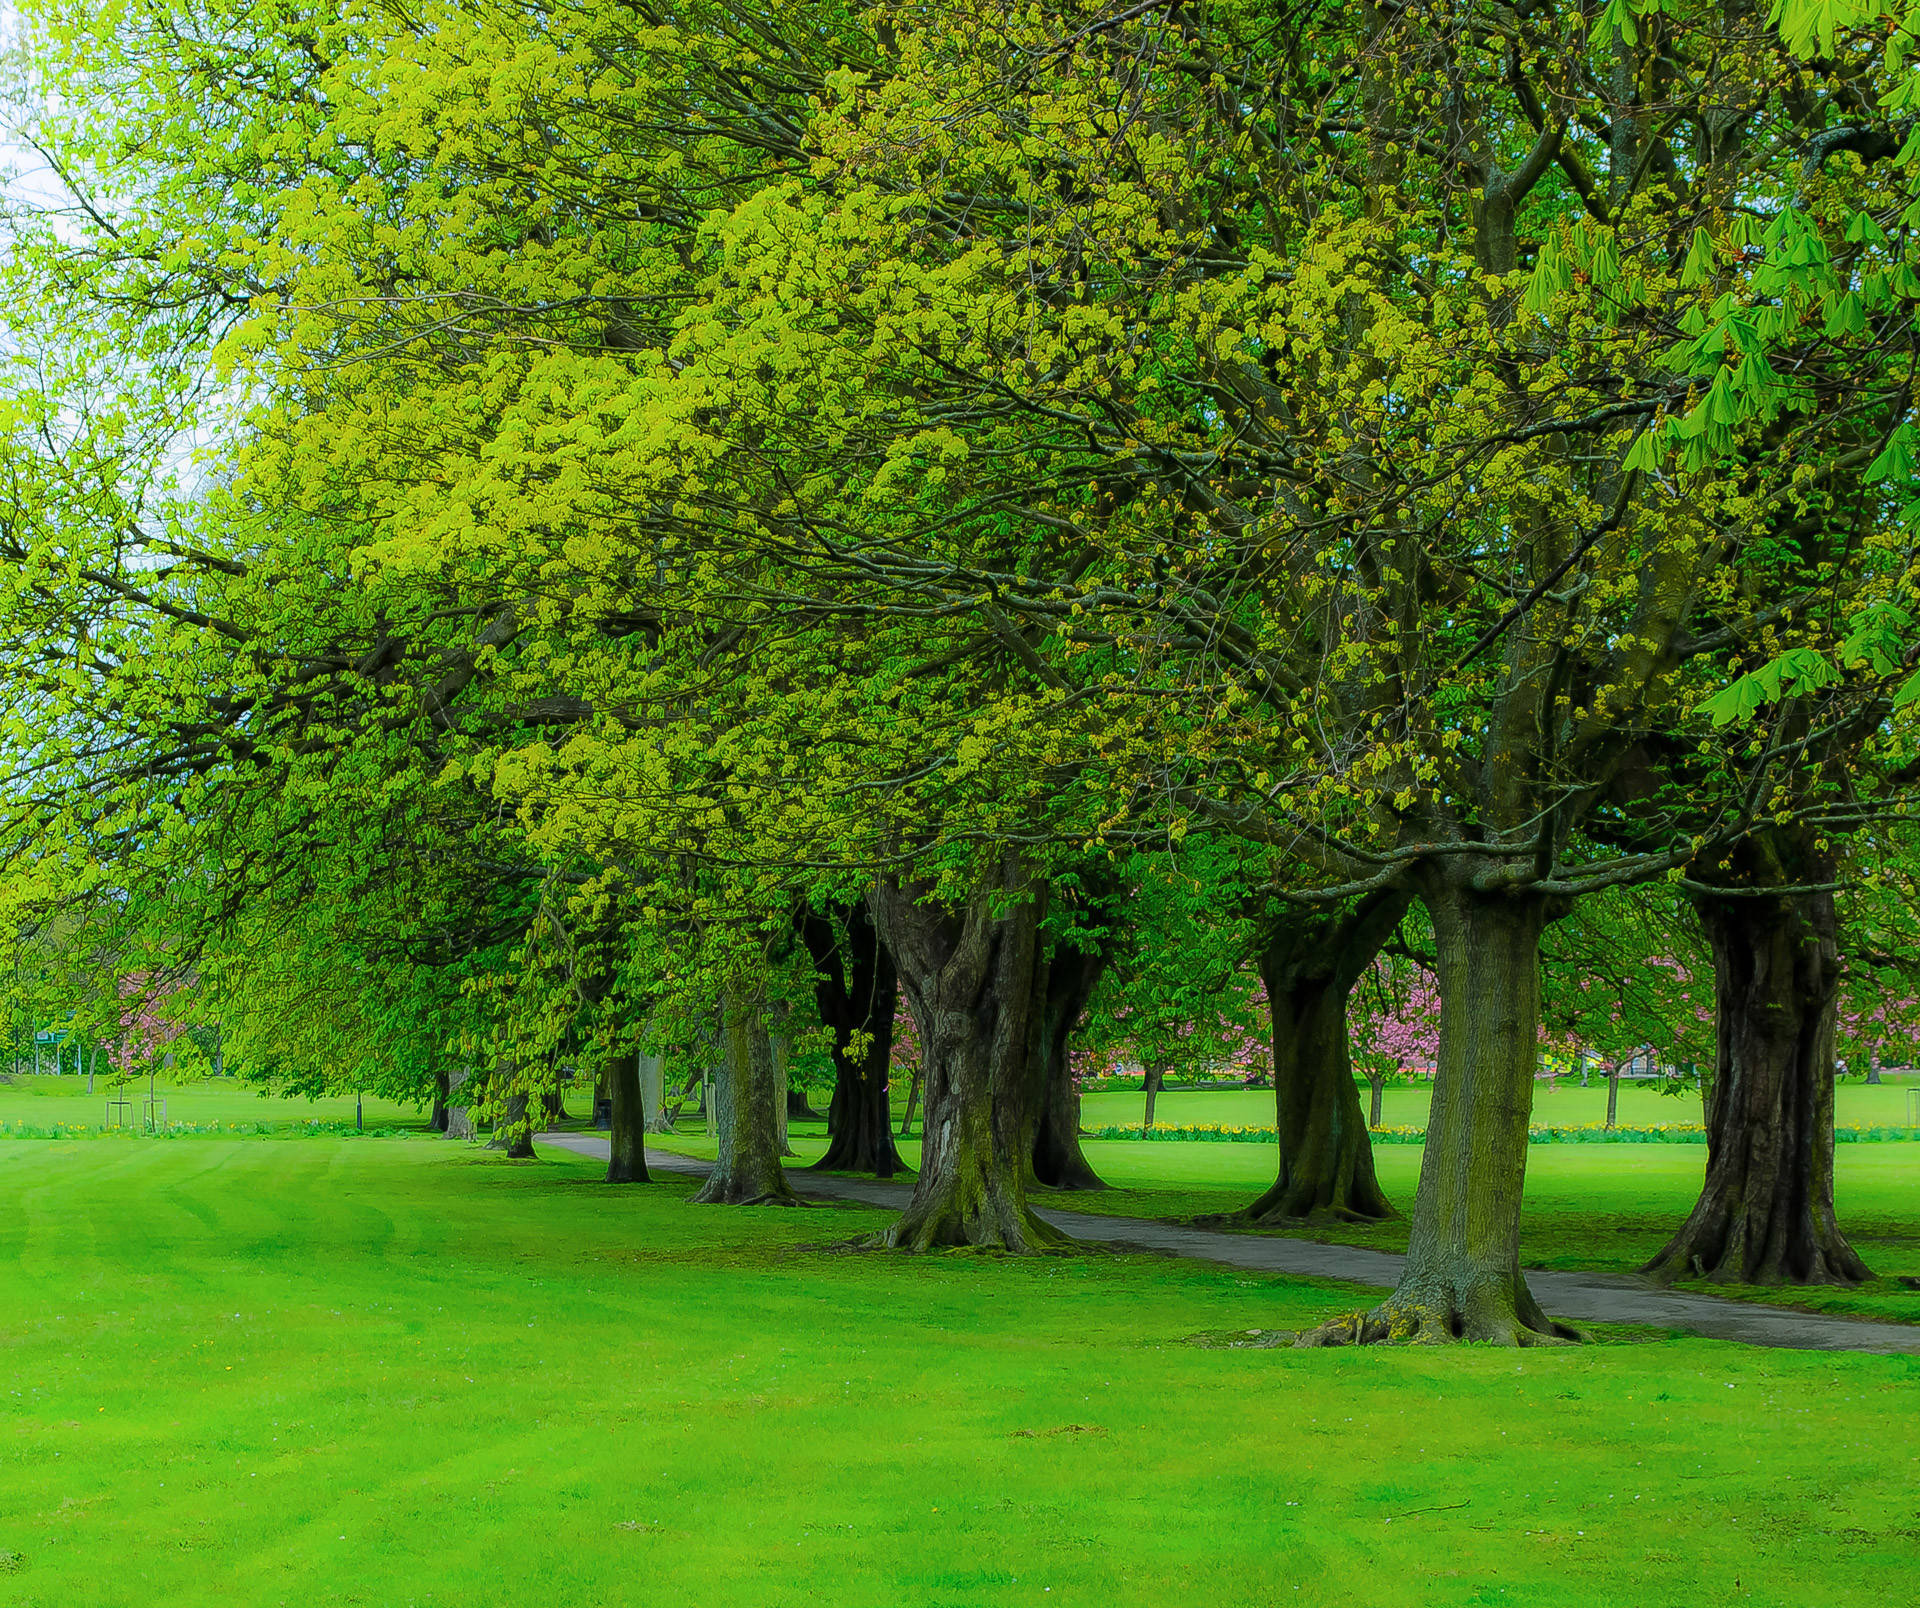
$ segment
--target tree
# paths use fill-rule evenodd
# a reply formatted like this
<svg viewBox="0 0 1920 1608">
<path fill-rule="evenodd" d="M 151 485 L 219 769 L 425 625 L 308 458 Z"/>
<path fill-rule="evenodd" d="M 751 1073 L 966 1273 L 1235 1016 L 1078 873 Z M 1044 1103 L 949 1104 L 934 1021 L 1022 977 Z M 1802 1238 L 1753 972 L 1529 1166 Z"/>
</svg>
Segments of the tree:
<svg viewBox="0 0 1920 1608">
<path fill-rule="evenodd" d="M 1713 953 L 1717 1002 L 1718 1054 L 1707 1102 L 1708 1166 L 1702 1194 L 1685 1224 L 1645 1269 L 1656 1278 L 1709 1277 L 1754 1284 L 1856 1282 L 1871 1276 L 1838 1227 L 1833 1196 L 1834 1035 L 1840 972 L 1832 857 L 1820 848 L 1814 830 L 1804 828 L 1751 836 L 1710 873 L 1715 891 L 1698 893 L 1695 903 Z"/>
<path fill-rule="evenodd" d="M 815 1002 L 822 1021 L 831 1031 L 835 1085 L 828 1117 L 829 1144 L 817 1168 L 869 1172 L 882 1179 L 907 1170 L 893 1141 L 889 1095 L 898 982 L 893 963 L 862 901 L 826 915 L 808 911 L 800 916 L 802 935 L 816 971 Z"/>
<path fill-rule="evenodd" d="M 1018 1252 L 1056 1243 L 1063 1237 L 1035 1216 L 1026 1202 L 1026 1179 L 1031 1164 L 1032 1106 L 1028 1096 L 1031 1061 L 1039 1049 L 1034 990 L 1040 892 L 1016 857 L 1008 855 L 961 906 L 948 906 L 930 897 L 928 888 L 881 883 L 867 896 L 875 925 L 894 958 L 925 1054 L 922 1166 L 913 1195 L 899 1220 L 879 1237 L 888 1246 L 919 1250 L 951 1245 L 992 1246 Z"/>
<path fill-rule="evenodd" d="M 1354 1084 L 1349 997 L 1405 914 L 1411 899 L 1396 889 L 1369 894 L 1348 910 L 1293 909 L 1264 923 L 1259 964 L 1272 1018 L 1274 1081 L 1281 1167 L 1275 1182 L 1243 1215 L 1252 1222 L 1323 1215 L 1366 1220 L 1395 1215 L 1375 1177 L 1370 1141 Z"/>
</svg>

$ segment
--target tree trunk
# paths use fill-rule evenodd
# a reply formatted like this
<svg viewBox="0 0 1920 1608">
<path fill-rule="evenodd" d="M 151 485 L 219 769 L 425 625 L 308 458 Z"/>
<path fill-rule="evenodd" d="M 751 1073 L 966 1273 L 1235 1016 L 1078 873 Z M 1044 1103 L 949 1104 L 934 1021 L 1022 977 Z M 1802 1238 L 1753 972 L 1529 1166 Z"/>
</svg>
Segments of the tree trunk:
<svg viewBox="0 0 1920 1608">
<path fill-rule="evenodd" d="M 1370 1094 L 1370 1106 L 1369 1129 L 1377 1129 L 1382 1126 L 1383 1100 L 1385 1074 L 1377 1070 L 1369 1074 Z"/>
<path fill-rule="evenodd" d="M 1271 1014 L 1278 1163 L 1275 1184 L 1232 1221 L 1260 1224 L 1320 1216 L 1352 1221 L 1383 1220 L 1396 1215 L 1376 1180 L 1371 1144 L 1353 1076 L 1347 1015 L 1350 992 L 1403 918 L 1412 898 L 1402 891 L 1384 891 L 1335 916 L 1291 915 L 1266 927 L 1258 960 Z"/>
<path fill-rule="evenodd" d="M 451 1087 L 449 1074 L 437 1071 L 434 1075 L 434 1093 L 430 1119 L 430 1131 L 443 1134 L 448 1132 L 450 1116 L 448 1099 Z"/>
<path fill-rule="evenodd" d="M 1708 1159 L 1703 1191 L 1685 1225 L 1643 1271 L 1663 1282 L 1689 1277 L 1753 1284 L 1851 1284 L 1872 1277 L 1837 1225 L 1834 1204 L 1834 1044 L 1838 982 L 1837 926 L 1831 892 L 1771 896 L 1699 895 L 1695 900 L 1713 952 L 1716 984 L 1717 1062 L 1707 1103 Z M 1783 831 L 1735 851 L 1732 870 L 1748 887 L 1826 881 L 1832 872 L 1826 855 L 1794 844 Z"/>
<path fill-rule="evenodd" d="M 1085 1157 L 1080 1144 L 1080 1094 L 1071 1065 L 1072 1036 L 1105 968 L 1105 958 L 1093 948 L 1060 942 L 1047 963 L 1040 1041 L 1044 1060 L 1044 1078 L 1035 1128 L 1032 1156 L 1033 1177 L 1040 1185 L 1062 1190 L 1089 1191 L 1107 1188 Z"/>
<path fill-rule="evenodd" d="M 453 1095 L 472 1080 L 473 1074 L 471 1070 L 463 1070 L 450 1075 L 448 1080 L 446 1137 L 452 1140 L 471 1141 L 475 1136 L 470 1106 L 452 1104 Z"/>
<path fill-rule="evenodd" d="M 773 1077 L 774 1081 L 773 1094 L 776 1137 L 778 1153 L 782 1158 L 797 1156 L 790 1143 L 789 1132 L 790 1091 L 788 1081 L 788 1068 L 792 1042 L 783 1022 L 781 1030 L 770 1033 L 770 1046 L 774 1064 Z"/>
<path fill-rule="evenodd" d="M 816 969 L 815 999 L 822 1021 L 832 1032 L 836 1080 L 829 1111 L 829 1147 L 816 1166 L 821 1170 L 863 1172 L 885 1179 L 908 1171 L 891 1133 L 889 1087 L 898 994 L 897 971 L 864 903 L 839 912 L 839 920 L 809 912 L 802 919 L 801 932 Z"/>
<path fill-rule="evenodd" d="M 1279 1160 L 1276 1181 L 1243 1215 L 1252 1223 L 1325 1216 L 1346 1220 L 1382 1220 L 1396 1215 L 1376 1180 L 1371 1145 L 1352 1070 L 1346 1006 L 1352 983 L 1317 968 L 1309 975 L 1288 964 L 1292 956 L 1272 945 L 1263 956 L 1263 972 L 1271 1013 Z"/>
<path fill-rule="evenodd" d="M 904 1108 L 900 1134 L 901 1139 L 910 1137 L 917 1102 L 924 1079 L 924 1065 L 917 1064 L 914 1068 L 911 1077 L 908 1097 Z"/>
<path fill-rule="evenodd" d="M 920 1035 L 926 1067 L 922 1167 L 912 1199 L 899 1220 L 880 1239 L 888 1246 L 917 1250 L 965 1244 L 1026 1252 L 1064 1239 L 1031 1212 L 1024 1196 L 1034 1128 L 1029 1106 L 1038 911 L 1032 886 L 1010 856 L 989 885 L 979 889 L 961 910 L 918 903 L 919 890 L 881 883 L 869 896 L 876 925 L 898 968 Z"/>
<path fill-rule="evenodd" d="M 805 1089 L 789 1087 L 786 1106 L 789 1123 L 796 1121 L 818 1122 L 822 1120 L 821 1114 L 811 1106 Z"/>
<path fill-rule="evenodd" d="M 636 1052 L 624 1052 L 612 1058 L 604 1071 L 612 1106 L 610 1130 L 610 1152 L 606 1181 L 611 1184 L 650 1182 L 644 1156 L 645 1110 L 642 1088 L 641 1062 L 645 1058 Z"/>
<path fill-rule="evenodd" d="M 1877 1055 L 1869 1057 L 1869 1062 L 1865 1078 L 1866 1085 L 1871 1086 L 1881 1085 L 1882 1081 Z"/>
<path fill-rule="evenodd" d="M 529 1097 L 525 1092 L 518 1092 L 508 1096 L 505 1112 L 496 1129 L 496 1135 L 489 1147 L 504 1146 L 506 1159 L 533 1159 L 535 1154 L 532 1142 L 532 1127 Z"/>
<path fill-rule="evenodd" d="M 674 1131 L 671 1119 L 666 1110 L 664 1100 L 665 1064 L 663 1055 L 641 1052 L 637 1058 L 637 1075 L 643 1119 L 643 1133 L 668 1134 Z"/>
<path fill-rule="evenodd" d="M 1618 1091 L 1621 1068 L 1620 1063 L 1616 1062 L 1609 1068 L 1608 1081 L 1607 1111 L 1605 1127 L 1610 1130 L 1616 1125 Z"/>
<path fill-rule="evenodd" d="M 1143 1065 L 1143 1086 L 1144 1096 L 1143 1133 L 1150 1134 L 1155 1125 L 1155 1107 L 1165 1076 L 1165 1064 L 1157 1061 L 1145 1061 Z"/>
<path fill-rule="evenodd" d="M 777 1113 L 784 1104 L 784 1087 L 777 1080 L 774 1052 L 761 999 L 736 994 L 727 1000 L 721 1029 L 721 1056 L 716 1068 L 710 1124 L 719 1141 L 716 1162 L 705 1183 L 690 1199 L 703 1204 L 800 1204 L 787 1183 L 778 1141 Z"/>
<path fill-rule="evenodd" d="M 553 1080 L 538 1090 L 539 1125 L 543 1131 L 551 1130 L 566 1120 L 567 1116 L 563 1091 L 558 1081 L 557 1067 L 552 1074 Z"/>
<path fill-rule="evenodd" d="M 1325 1329 L 1317 1338 L 1337 1340 L 1475 1340 L 1521 1345 L 1576 1338 L 1575 1332 L 1548 1319 L 1531 1295 L 1519 1266 L 1519 1224 L 1536 1060 L 1540 999 L 1538 943 L 1549 915 L 1548 901 L 1536 893 L 1489 897 L 1444 879 L 1444 872 L 1431 874 L 1423 894 L 1433 922 L 1441 1016 L 1438 1064 L 1405 1268 L 1395 1291 L 1378 1308 Z"/>
</svg>

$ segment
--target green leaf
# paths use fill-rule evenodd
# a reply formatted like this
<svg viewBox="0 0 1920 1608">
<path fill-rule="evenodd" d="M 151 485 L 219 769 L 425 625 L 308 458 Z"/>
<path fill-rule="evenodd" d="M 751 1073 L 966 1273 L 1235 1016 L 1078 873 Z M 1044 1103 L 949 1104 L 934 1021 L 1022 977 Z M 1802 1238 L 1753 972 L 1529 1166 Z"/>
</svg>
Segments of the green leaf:
<svg viewBox="0 0 1920 1608">
<path fill-rule="evenodd" d="M 1556 241 L 1548 239 L 1541 246 L 1521 304 L 1522 310 L 1529 314 L 1544 315 L 1549 311 L 1554 298 L 1566 288 L 1571 279 L 1571 272 Z"/>
<path fill-rule="evenodd" d="M 1622 461 L 1622 470 L 1631 471 L 1657 472 L 1661 466 L 1662 454 L 1660 440 L 1660 431 L 1650 426 L 1637 437 Z"/>
<path fill-rule="evenodd" d="M 1903 423 L 1891 435 L 1886 446 L 1869 467 L 1864 478 L 1870 484 L 1883 481 L 1910 482 L 1915 476 L 1911 437 L 1912 429 L 1911 424 Z"/>
<path fill-rule="evenodd" d="M 1850 243 L 1884 243 L 1887 237 L 1883 229 L 1868 212 L 1855 212 L 1849 219 L 1843 237 Z"/>
<path fill-rule="evenodd" d="M 1716 729 L 1748 720 L 1764 706 L 1767 700 L 1754 675 L 1745 675 L 1696 707 L 1695 713 L 1710 715 Z"/>
<path fill-rule="evenodd" d="M 1849 633 L 1840 648 L 1841 661 L 1849 668 L 1867 667 L 1881 677 L 1895 672 L 1914 621 L 1907 611 L 1889 602 L 1882 600 L 1869 603 L 1850 622 Z"/>
<path fill-rule="evenodd" d="M 1830 339 L 1850 334 L 1864 334 L 1867 327 L 1864 307 L 1858 292 L 1848 291 L 1833 300 L 1828 310 L 1825 332 Z"/>
<path fill-rule="evenodd" d="M 1627 0 L 1609 0 L 1590 32 L 1590 42 L 1597 49 L 1609 48 L 1617 36 L 1629 45 L 1637 43 L 1638 30 L 1632 9 Z"/>
<path fill-rule="evenodd" d="M 1754 671 L 1740 676 L 1728 687 L 1696 706 L 1695 712 L 1708 715 L 1717 728 L 1752 718 L 1768 704 L 1787 696 L 1789 683 L 1808 691 L 1840 681 L 1841 673 L 1816 650 L 1804 647 L 1792 649 Z"/>
<path fill-rule="evenodd" d="M 1693 288 L 1711 280 L 1717 266 L 1717 255 L 1712 237 L 1705 228 L 1696 227 L 1690 248 L 1683 264 L 1680 281 L 1683 287 Z"/>
<path fill-rule="evenodd" d="M 1781 684 L 1792 681 L 1805 690 L 1815 689 L 1836 683 L 1842 679 L 1841 672 L 1817 650 L 1810 647 L 1799 647 L 1782 654 L 1770 668 L 1777 667 Z"/>
<path fill-rule="evenodd" d="M 1732 372 L 1723 366 L 1716 375 L 1708 391 L 1705 403 L 1708 418 L 1714 424 L 1731 426 L 1740 422 L 1743 415 L 1740 397 L 1735 393 Z"/>
</svg>

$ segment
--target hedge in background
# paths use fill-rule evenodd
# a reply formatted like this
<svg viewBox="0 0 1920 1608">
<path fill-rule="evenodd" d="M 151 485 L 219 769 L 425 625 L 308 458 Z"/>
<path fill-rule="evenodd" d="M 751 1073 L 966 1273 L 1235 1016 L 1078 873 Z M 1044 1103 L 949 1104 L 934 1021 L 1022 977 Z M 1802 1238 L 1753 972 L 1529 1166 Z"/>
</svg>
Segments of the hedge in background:
<svg viewBox="0 0 1920 1608">
<path fill-rule="evenodd" d="M 1606 1128 L 1599 1125 L 1529 1128 L 1529 1143 L 1642 1143 L 1705 1144 L 1707 1135 L 1703 1125 L 1672 1125 Z M 1208 1124 L 1194 1125 L 1156 1125 L 1149 1131 L 1137 1124 L 1089 1129 L 1087 1137 L 1097 1139 L 1243 1143 L 1274 1143 L 1278 1137 L 1274 1128 Z M 1836 1127 L 1835 1142 L 1887 1142 L 1920 1140 L 1920 1128 L 1897 1126 L 1855 1127 Z M 1385 1127 L 1370 1130 L 1374 1144 L 1422 1144 L 1425 1139 L 1425 1128 Z"/>
</svg>

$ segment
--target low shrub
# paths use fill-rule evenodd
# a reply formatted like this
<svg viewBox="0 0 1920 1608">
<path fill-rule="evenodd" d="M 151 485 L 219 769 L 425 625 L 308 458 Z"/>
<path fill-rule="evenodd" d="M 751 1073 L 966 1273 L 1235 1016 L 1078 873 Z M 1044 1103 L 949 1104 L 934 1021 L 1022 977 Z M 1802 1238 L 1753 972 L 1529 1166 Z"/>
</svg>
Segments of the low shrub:
<svg viewBox="0 0 1920 1608">
<path fill-rule="evenodd" d="M 153 1130 L 140 1123 L 107 1125 L 79 1123 L 36 1124 L 0 1121 L 0 1139 L 39 1139 L 162 1138 L 258 1136 L 263 1137 L 345 1136 L 390 1138 L 411 1136 L 421 1130 L 388 1126 L 360 1129 L 350 1122 L 316 1119 L 305 1121 L 265 1121 L 218 1123 L 172 1122 Z"/>
</svg>

